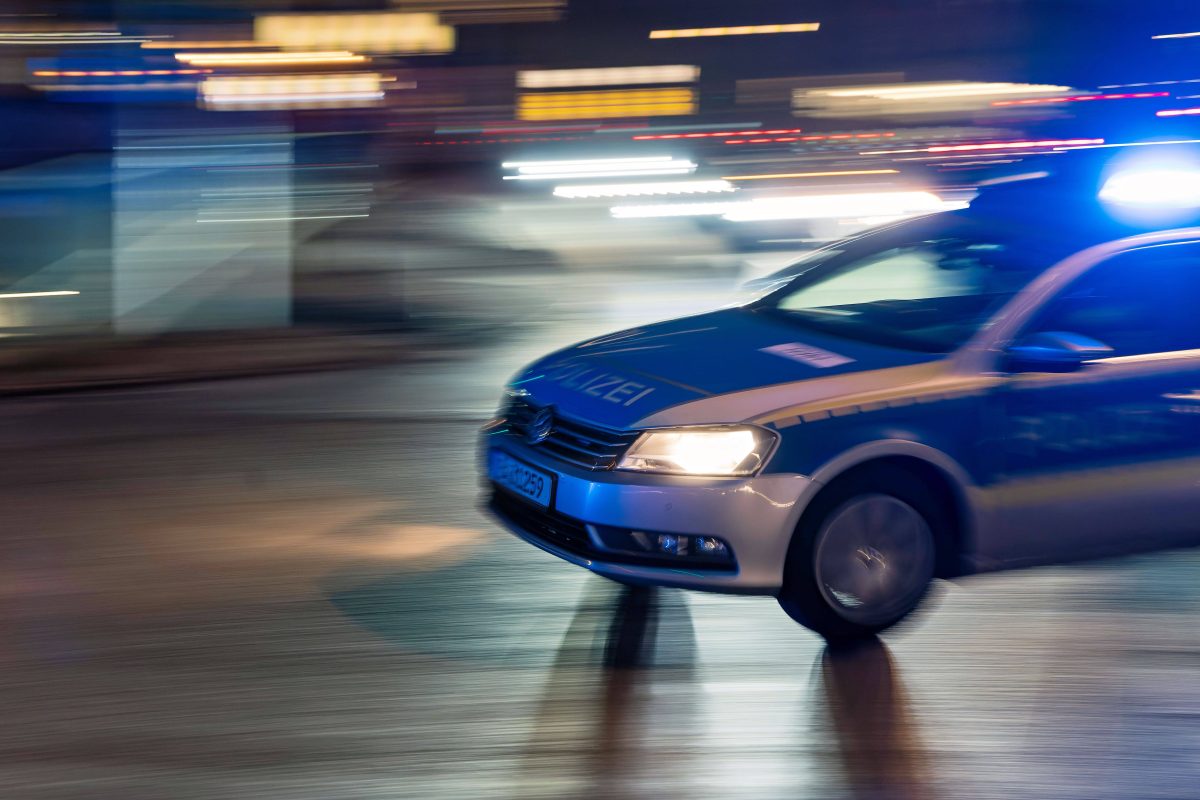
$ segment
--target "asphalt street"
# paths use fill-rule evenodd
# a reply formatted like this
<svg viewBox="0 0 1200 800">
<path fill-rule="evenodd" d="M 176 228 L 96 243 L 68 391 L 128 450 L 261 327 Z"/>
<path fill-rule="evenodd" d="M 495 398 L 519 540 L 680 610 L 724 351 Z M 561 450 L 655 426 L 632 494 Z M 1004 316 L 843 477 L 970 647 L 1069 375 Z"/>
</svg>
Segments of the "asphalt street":
<svg viewBox="0 0 1200 800">
<path fill-rule="evenodd" d="M 269 378 L 9 401 L 0 406 L 0 710 L 0 794 L 21 800 L 60 798 L 307 800 L 386 798 L 1025 798 L 1036 799 L 1196 798 L 1200 791 L 1200 552 L 1189 551 L 967 579 L 940 587 L 925 613 L 881 642 L 835 652 L 784 616 L 772 599 L 626 590 L 548 556 L 505 533 L 479 511 L 473 433 L 495 404 L 502 380 L 526 359 L 560 344 L 626 324 L 718 304 L 729 286 L 716 280 L 679 283 L 658 275 L 621 291 L 586 290 L 511 333 L 465 353 L 378 370 Z"/>
</svg>

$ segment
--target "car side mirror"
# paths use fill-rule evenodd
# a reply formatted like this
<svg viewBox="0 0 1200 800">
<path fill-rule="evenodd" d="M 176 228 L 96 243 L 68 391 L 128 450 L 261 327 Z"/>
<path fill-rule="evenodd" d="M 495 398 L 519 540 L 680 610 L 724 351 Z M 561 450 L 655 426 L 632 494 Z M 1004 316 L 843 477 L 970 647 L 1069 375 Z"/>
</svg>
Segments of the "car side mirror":
<svg viewBox="0 0 1200 800">
<path fill-rule="evenodd" d="M 1065 373 L 1080 370 L 1087 361 L 1110 356 L 1113 352 L 1112 348 L 1099 341 L 1083 335 L 1067 332 L 1042 332 L 1023 337 L 1008 347 L 1005 353 L 1005 370 L 1012 373 L 1039 372 Z"/>
</svg>

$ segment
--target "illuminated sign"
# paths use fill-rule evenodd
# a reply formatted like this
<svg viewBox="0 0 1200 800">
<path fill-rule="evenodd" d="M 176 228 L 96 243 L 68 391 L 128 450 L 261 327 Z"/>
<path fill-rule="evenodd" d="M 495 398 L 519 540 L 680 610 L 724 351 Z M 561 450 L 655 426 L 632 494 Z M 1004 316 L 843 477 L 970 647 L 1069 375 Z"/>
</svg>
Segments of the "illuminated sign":
<svg viewBox="0 0 1200 800">
<path fill-rule="evenodd" d="M 699 67 L 691 65 L 665 65 L 659 66 L 625 67 L 590 69 L 540 70 L 521 71 L 517 73 L 517 87 L 527 89 L 556 88 L 582 86 L 682 83 L 695 82 L 699 76 Z"/>
<path fill-rule="evenodd" d="M 454 27 L 441 23 L 436 13 L 378 12 L 374 13 L 290 14 L 256 16 L 254 27 L 256 41 L 291 48 L 315 48 L 346 49 L 369 53 L 408 54 L 428 54 L 447 53 L 454 50 L 456 40 Z"/>
<path fill-rule="evenodd" d="M 688 88 L 668 89 L 647 89 L 583 92 L 563 92 L 523 93 L 517 97 L 517 119 L 531 121 L 649 116 L 687 115 L 696 113 L 696 92 Z"/>
<path fill-rule="evenodd" d="M 200 85 L 201 105 L 214 110 L 273 109 L 296 109 L 368 106 L 376 104 L 384 98 L 383 77 L 376 73 L 345 74 L 281 75 L 275 76 L 222 76 L 206 78 Z"/>
</svg>

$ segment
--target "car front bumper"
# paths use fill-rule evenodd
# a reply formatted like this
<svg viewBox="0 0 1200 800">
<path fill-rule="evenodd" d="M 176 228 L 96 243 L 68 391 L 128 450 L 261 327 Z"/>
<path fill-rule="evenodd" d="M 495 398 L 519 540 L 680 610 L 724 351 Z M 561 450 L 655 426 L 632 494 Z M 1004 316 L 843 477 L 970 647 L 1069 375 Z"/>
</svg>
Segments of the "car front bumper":
<svg viewBox="0 0 1200 800">
<path fill-rule="evenodd" d="M 486 475 L 487 448 L 496 448 L 539 469 L 553 473 L 556 485 L 552 509 L 541 509 L 493 485 L 489 510 L 510 530 L 532 544 L 563 559 L 613 579 L 626 582 L 733 593 L 776 594 L 782 583 L 784 560 L 804 502 L 811 494 L 812 480 L 797 474 L 766 474 L 745 478 L 698 478 L 603 470 L 592 471 L 568 465 L 511 436 L 484 436 L 483 462 Z M 608 548 L 597 534 L 597 526 L 668 534 L 717 537 L 726 542 L 734 559 L 729 565 L 687 564 L 672 565 L 667 558 L 651 556 L 638 557 Z"/>
</svg>

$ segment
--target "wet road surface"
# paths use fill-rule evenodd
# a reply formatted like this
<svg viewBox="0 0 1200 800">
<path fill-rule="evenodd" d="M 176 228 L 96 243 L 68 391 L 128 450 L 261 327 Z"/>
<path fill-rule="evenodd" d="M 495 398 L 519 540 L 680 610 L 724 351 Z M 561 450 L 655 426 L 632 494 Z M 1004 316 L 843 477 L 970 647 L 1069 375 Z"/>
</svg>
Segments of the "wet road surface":
<svg viewBox="0 0 1200 800">
<path fill-rule="evenodd" d="M 502 532 L 479 512 L 472 437 L 506 375 L 530 355 L 653 312 L 648 301 L 632 311 L 620 304 L 568 313 L 466 356 L 369 372 L 289 377 L 11 402 L 0 411 L 4 522 L 0 529 L 0 784 L 12 798 L 272 798 L 1039 798 L 1196 798 L 1200 788 L 1200 555 L 1192 550 L 944 583 L 919 619 L 883 641 L 836 652 L 788 620 L 770 599 L 627 590 L 558 561 Z M 698 305 L 712 299 L 707 284 L 691 295 Z"/>
</svg>

